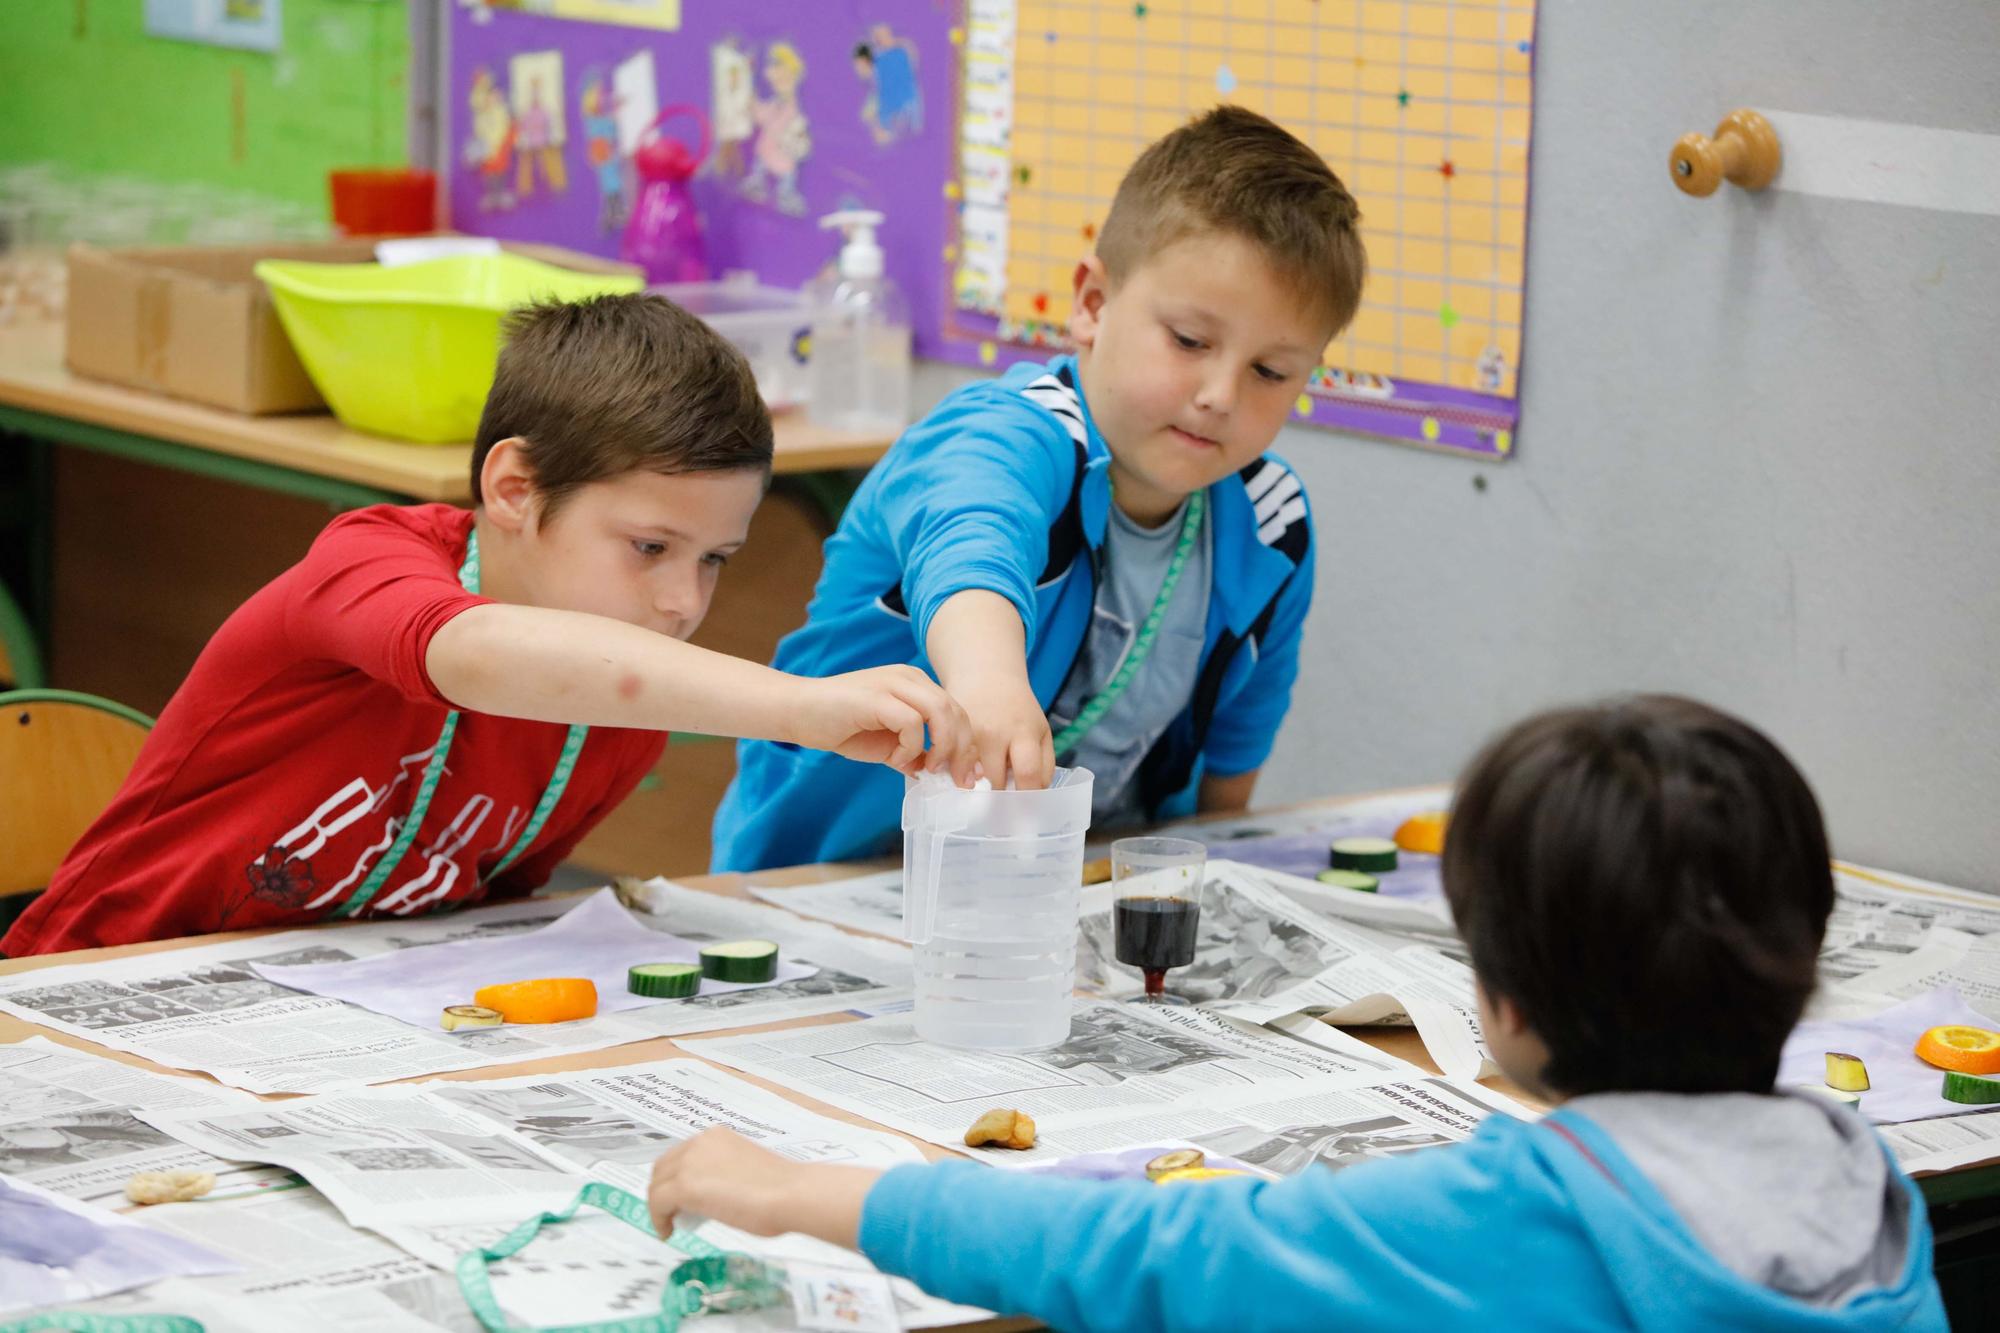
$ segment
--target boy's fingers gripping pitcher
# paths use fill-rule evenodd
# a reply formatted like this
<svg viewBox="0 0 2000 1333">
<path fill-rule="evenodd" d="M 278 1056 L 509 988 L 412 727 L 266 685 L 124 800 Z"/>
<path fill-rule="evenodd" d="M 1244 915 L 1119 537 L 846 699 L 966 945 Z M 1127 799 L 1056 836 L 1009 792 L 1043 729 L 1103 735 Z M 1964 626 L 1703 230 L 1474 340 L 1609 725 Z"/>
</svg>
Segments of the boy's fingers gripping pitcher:
<svg viewBox="0 0 2000 1333">
<path fill-rule="evenodd" d="M 1047 790 L 996 791 L 983 781 L 973 789 L 958 789 L 946 775 L 929 774 L 907 782 L 903 814 L 905 935 L 915 947 L 915 1028 L 921 1038 L 942 1044 L 989 1049 L 1027 1049 L 1057 1044 L 1068 1038 L 1080 902 L 1083 845 L 1090 821 L 1092 774 L 1086 769 L 1057 769 Z"/>
</svg>

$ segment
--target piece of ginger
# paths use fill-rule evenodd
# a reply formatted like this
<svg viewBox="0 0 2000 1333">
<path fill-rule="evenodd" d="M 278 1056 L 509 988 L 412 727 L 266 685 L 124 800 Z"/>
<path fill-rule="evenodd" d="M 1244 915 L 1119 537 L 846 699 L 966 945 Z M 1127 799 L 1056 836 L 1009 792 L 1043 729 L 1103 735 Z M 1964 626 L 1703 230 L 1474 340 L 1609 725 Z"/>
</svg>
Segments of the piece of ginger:
<svg viewBox="0 0 2000 1333">
<path fill-rule="evenodd" d="M 125 1184 L 125 1196 L 132 1204 L 147 1205 L 196 1200 L 208 1194 L 216 1185 L 216 1177 L 211 1173 L 187 1169 L 163 1171 L 145 1171 L 134 1174 Z"/>
<path fill-rule="evenodd" d="M 1036 1127 L 1033 1119 L 1020 1111 L 1012 1109 L 995 1109 L 980 1116 L 965 1133 L 964 1140 L 968 1146 L 976 1147 L 990 1145 L 1018 1150 L 1033 1148 L 1036 1138 Z"/>
</svg>

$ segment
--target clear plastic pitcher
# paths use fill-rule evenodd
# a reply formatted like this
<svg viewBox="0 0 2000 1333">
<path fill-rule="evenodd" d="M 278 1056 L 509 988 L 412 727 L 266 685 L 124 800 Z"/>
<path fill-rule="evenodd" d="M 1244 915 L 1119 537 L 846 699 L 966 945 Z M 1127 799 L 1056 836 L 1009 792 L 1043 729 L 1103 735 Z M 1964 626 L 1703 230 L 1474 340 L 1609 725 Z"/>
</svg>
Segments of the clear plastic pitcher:
<svg viewBox="0 0 2000 1333">
<path fill-rule="evenodd" d="M 1068 1038 L 1079 918 L 1083 851 L 1091 813 L 1092 773 L 1080 769 L 1057 769 L 1049 789 L 1025 791 L 956 788 L 947 775 L 927 775 L 907 783 L 904 810 L 904 934 L 915 947 L 915 1029 L 922 1039 L 942 1044 L 993 1050 L 1023 1050 L 1057 1044 Z"/>
</svg>

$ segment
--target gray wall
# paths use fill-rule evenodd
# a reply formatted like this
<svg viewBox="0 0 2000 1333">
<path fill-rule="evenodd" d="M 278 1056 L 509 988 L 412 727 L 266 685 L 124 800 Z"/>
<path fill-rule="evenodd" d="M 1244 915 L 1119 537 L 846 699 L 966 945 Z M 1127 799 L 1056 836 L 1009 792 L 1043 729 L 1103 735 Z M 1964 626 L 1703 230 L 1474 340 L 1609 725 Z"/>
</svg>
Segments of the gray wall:
<svg viewBox="0 0 2000 1333">
<path fill-rule="evenodd" d="M 1988 890 L 2000 889 L 2000 279 L 2000 220 L 1770 192 L 1692 200 L 1671 188 L 1664 161 L 1674 139 L 1740 105 L 2000 133 L 2000 5 L 1987 0 L 1920 4 L 1543 0 L 1538 55 L 1522 424 L 1513 461 L 1487 466 L 1379 442 L 1288 429 L 1276 444 L 1306 477 L 1320 532 L 1319 581 L 1294 708 L 1259 792 L 1259 804 L 1449 778 L 1486 734 L 1536 707 L 1630 690 L 1680 690 L 1740 712 L 1775 734 L 1817 785 L 1841 856 Z M 922 404 L 970 376 L 927 366 L 918 380 Z"/>
</svg>

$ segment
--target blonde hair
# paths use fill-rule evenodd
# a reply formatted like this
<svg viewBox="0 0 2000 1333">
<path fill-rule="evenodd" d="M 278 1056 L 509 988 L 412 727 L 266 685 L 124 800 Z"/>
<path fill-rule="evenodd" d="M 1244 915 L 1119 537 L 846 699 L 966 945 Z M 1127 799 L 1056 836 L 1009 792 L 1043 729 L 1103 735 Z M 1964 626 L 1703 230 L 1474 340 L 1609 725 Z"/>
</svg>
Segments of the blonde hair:
<svg viewBox="0 0 2000 1333">
<path fill-rule="evenodd" d="M 1123 179 L 1097 240 L 1097 253 L 1114 285 L 1161 249 L 1190 236 L 1209 233 L 1233 234 L 1251 242 L 1338 332 L 1351 321 L 1359 304 L 1367 270 L 1358 206 L 1342 182 L 1313 149 L 1270 119 L 1239 106 L 1222 104 L 1145 148 Z"/>
<path fill-rule="evenodd" d="M 767 60 L 778 64 L 794 75 L 802 75 L 804 71 L 804 62 L 794 46 L 789 41 L 780 41 L 773 44 L 767 51 Z"/>
</svg>

